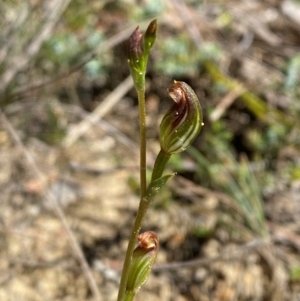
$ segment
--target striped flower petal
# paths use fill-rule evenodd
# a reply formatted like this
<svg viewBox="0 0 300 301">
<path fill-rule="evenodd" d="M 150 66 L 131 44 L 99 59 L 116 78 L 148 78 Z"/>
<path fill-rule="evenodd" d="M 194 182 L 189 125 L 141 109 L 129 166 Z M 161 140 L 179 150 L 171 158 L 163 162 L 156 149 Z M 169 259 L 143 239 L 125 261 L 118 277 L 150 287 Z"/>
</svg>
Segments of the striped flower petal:
<svg viewBox="0 0 300 301">
<path fill-rule="evenodd" d="M 180 153 L 190 146 L 195 139 L 199 134 L 203 125 L 202 110 L 200 103 L 195 93 L 191 87 L 184 82 L 174 81 L 174 83 L 168 90 L 170 97 L 174 100 L 174 104 L 165 115 L 160 126 L 160 143 L 163 151 L 168 154 Z"/>
</svg>

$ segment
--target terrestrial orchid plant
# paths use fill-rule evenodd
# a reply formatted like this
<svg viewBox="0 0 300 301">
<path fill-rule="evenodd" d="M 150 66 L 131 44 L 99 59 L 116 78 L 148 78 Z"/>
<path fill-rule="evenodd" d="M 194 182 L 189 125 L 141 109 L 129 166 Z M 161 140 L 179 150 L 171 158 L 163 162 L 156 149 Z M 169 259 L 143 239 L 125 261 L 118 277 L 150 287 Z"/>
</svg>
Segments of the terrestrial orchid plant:
<svg viewBox="0 0 300 301">
<path fill-rule="evenodd" d="M 167 175 L 163 175 L 164 170 L 172 154 L 183 152 L 193 142 L 200 132 L 203 125 L 202 118 L 202 111 L 200 103 L 195 93 L 191 87 L 184 82 L 176 81 L 167 89 L 170 96 L 174 101 L 173 105 L 165 115 L 160 125 L 160 143 L 161 149 L 157 156 L 154 166 L 150 183 L 147 186 L 146 171 L 146 121 L 145 98 L 145 80 L 146 68 L 150 51 L 156 39 L 157 25 L 157 21 L 153 20 L 149 25 L 144 35 L 140 31 L 138 26 L 129 39 L 129 49 L 128 64 L 138 97 L 139 107 L 140 139 L 140 183 L 141 189 L 140 202 L 128 245 L 119 288 L 118 301 L 128 301 L 132 300 L 137 292 L 147 279 L 150 273 L 158 251 L 159 243 L 157 235 L 153 231 L 148 231 L 140 234 L 141 226 L 147 211 L 155 196 L 158 192 L 174 174 Z M 136 248 L 136 241 L 138 244 Z"/>
</svg>

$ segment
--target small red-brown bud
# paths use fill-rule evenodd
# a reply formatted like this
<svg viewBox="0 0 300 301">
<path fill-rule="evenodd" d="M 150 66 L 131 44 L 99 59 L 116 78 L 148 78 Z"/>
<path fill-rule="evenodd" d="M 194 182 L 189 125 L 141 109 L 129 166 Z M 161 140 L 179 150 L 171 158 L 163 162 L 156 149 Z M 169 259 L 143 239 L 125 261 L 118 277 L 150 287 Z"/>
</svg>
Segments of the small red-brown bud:
<svg viewBox="0 0 300 301">
<path fill-rule="evenodd" d="M 145 51 L 147 54 L 148 55 L 154 43 L 156 38 L 157 28 L 157 21 L 155 18 L 149 25 L 145 33 L 144 38 L 144 47 Z"/>
<path fill-rule="evenodd" d="M 135 67 L 139 66 L 140 65 L 140 61 L 142 57 L 143 53 L 143 36 L 138 26 L 129 38 L 128 61 L 130 66 Z"/>
<path fill-rule="evenodd" d="M 138 245 L 134 250 L 130 267 L 126 290 L 128 294 L 129 293 L 136 293 L 140 288 L 146 281 L 151 271 L 153 265 L 155 261 L 159 245 L 158 237 L 153 231 L 148 231 L 143 233 L 138 236 Z"/>
<path fill-rule="evenodd" d="M 132 75 L 136 82 L 140 77 L 145 75 L 147 63 L 150 51 L 155 41 L 156 37 L 157 25 L 157 21 L 153 20 L 149 25 L 146 31 L 144 37 L 138 26 L 132 34 L 129 39 L 128 60 L 129 65 Z"/>
</svg>

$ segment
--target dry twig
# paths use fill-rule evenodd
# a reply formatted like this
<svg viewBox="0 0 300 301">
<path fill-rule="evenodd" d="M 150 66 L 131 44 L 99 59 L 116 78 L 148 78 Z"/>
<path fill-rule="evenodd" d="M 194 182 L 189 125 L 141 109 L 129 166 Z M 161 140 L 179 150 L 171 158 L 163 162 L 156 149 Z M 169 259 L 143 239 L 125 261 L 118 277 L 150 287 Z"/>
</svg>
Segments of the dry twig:
<svg viewBox="0 0 300 301">
<path fill-rule="evenodd" d="M 188 8 L 184 1 L 180 0 L 174 0 L 170 2 L 170 5 L 174 5 L 178 13 L 182 19 L 190 34 L 190 35 L 195 42 L 196 40 L 196 44 L 200 46 L 202 44 L 203 40 L 203 39 L 194 20 L 190 11 L 190 8 Z"/>
<path fill-rule="evenodd" d="M 48 39 L 52 32 L 57 22 L 69 4 L 71 0 L 54 0 L 49 8 L 46 18 L 42 24 L 40 30 L 32 40 L 26 48 L 23 53 L 21 53 L 11 59 L 5 71 L 0 79 L 1 84 L 0 87 L 0 95 L 5 91 L 7 87 L 15 77 L 17 73 L 26 68 L 32 59 L 37 53 L 41 47 L 44 41 Z"/>
<path fill-rule="evenodd" d="M 232 6 L 229 6 L 231 13 L 243 24 L 255 32 L 255 34 L 265 41 L 268 44 L 274 47 L 280 45 L 283 41 L 267 27 L 267 25 L 254 16 L 246 13 L 241 9 L 235 5 L 230 5 Z"/>
<path fill-rule="evenodd" d="M 211 121 L 215 121 L 219 120 L 226 110 L 239 96 L 245 92 L 245 90 L 243 87 L 239 86 L 237 88 L 232 91 L 229 92 L 220 102 L 216 107 L 212 113 L 211 112 L 210 119 Z"/>
<path fill-rule="evenodd" d="M 41 80 L 28 85 L 28 84 L 15 89 L 14 94 L 20 94 L 33 89 L 37 89 L 44 86 L 58 81 L 64 78 L 69 76 L 82 68 L 86 64 L 91 60 L 100 54 L 112 48 L 126 40 L 133 31 L 133 27 L 130 27 L 117 34 L 103 42 L 96 48 L 84 56 L 79 63 L 72 67 L 67 71 L 57 75 L 53 78 Z"/>
<path fill-rule="evenodd" d="M 121 84 L 104 99 L 101 103 L 90 115 L 86 120 L 84 120 L 77 125 L 70 129 L 64 140 L 63 144 L 65 147 L 69 147 L 79 139 L 90 127 L 92 123 L 95 123 L 111 110 L 114 105 L 133 87 L 133 83 L 132 79 L 129 75 Z"/>
<path fill-rule="evenodd" d="M 71 106 L 67 105 L 69 106 L 65 106 L 66 110 L 69 111 L 85 120 L 86 122 L 90 122 L 91 125 L 93 125 L 97 126 L 108 133 L 113 136 L 136 155 L 138 155 L 138 145 L 132 140 L 117 129 L 117 128 L 113 126 L 109 123 L 103 120 L 95 120 L 92 115 L 88 113 L 81 108 L 76 106 Z"/>
</svg>

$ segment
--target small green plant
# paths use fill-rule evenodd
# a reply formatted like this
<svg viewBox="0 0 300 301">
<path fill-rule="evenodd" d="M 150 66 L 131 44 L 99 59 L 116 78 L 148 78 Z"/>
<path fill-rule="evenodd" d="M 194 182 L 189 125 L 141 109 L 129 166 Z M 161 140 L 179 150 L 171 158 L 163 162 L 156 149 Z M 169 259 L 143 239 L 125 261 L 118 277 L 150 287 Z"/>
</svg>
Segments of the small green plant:
<svg viewBox="0 0 300 301">
<path fill-rule="evenodd" d="M 199 170 L 205 170 L 209 177 L 212 186 L 226 193 L 233 201 L 237 207 L 238 211 L 239 217 L 243 217 L 244 227 L 243 234 L 247 236 L 255 234 L 263 238 L 268 237 L 268 232 L 266 226 L 263 206 L 261 189 L 257 182 L 256 178 L 245 156 L 241 158 L 240 162 L 237 162 L 232 153 L 227 150 L 215 155 L 213 162 L 207 159 L 194 148 L 190 148 L 189 151 L 190 155 L 195 158 L 199 165 Z"/>
<path fill-rule="evenodd" d="M 290 280 L 296 282 L 296 281 L 300 281 L 300 266 L 298 265 L 294 265 L 291 267 L 290 274 Z"/>
<path fill-rule="evenodd" d="M 297 97 L 297 95 L 299 92 L 300 71 L 300 55 L 298 54 L 293 57 L 292 57 L 288 63 L 287 67 L 285 83 L 285 88 L 286 92 L 292 94 L 292 95 Z"/>
<path fill-rule="evenodd" d="M 144 36 L 140 31 L 139 27 L 134 31 L 129 40 L 129 54 L 128 61 L 129 67 L 137 93 L 139 105 L 140 141 L 140 203 L 129 241 L 123 268 L 121 280 L 119 288 L 118 301 L 126 301 L 133 300 L 136 293 L 147 279 L 150 273 L 155 260 L 158 249 L 158 238 L 154 232 L 149 231 L 139 234 L 146 213 L 155 196 L 165 184 L 174 174 L 167 175 L 163 175 L 164 170 L 172 154 L 180 153 L 190 146 L 199 133 L 203 124 L 202 121 L 202 110 L 198 98 L 190 86 L 183 82 L 176 81 L 169 87 L 168 92 L 170 96 L 175 102 L 165 115 L 160 126 L 160 141 L 161 149 L 157 157 L 154 165 L 150 183 L 147 185 L 146 172 L 146 121 L 145 98 L 145 77 L 147 64 L 150 51 L 156 39 L 157 25 L 156 19 L 149 24 Z M 138 239 L 138 247 L 135 246 Z"/>
</svg>

